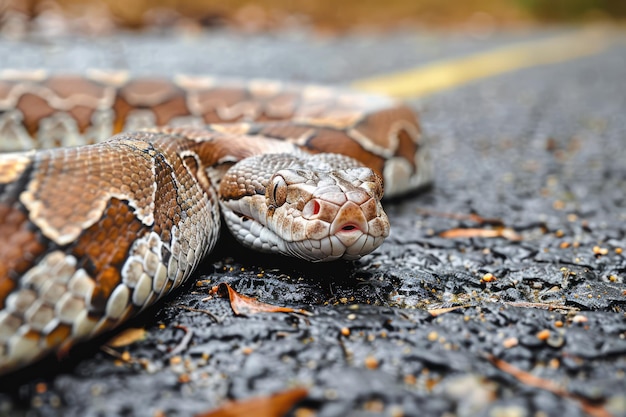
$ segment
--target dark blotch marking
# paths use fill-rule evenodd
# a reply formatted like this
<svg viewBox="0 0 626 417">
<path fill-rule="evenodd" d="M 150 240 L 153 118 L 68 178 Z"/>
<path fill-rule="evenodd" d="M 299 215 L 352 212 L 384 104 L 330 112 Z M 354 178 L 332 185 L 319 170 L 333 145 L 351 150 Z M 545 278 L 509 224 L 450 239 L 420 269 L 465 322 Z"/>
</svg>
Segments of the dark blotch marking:
<svg viewBox="0 0 626 417">
<path fill-rule="evenodd" d="M 127 201 L 111 198 L 101 219 L 83 232 L 68 251 L 78 259 L 78 267 L 84 267 L 89 275 L 96 281 L 96 287 L 93 292 L 90 312 L 100 316 L 103 312 L 110 294 L 121 281 L 120 269 L 127 258 L 130 249 L 135 239 L 149 232 L 149 228 L 141 223 Z"/>
</svg>

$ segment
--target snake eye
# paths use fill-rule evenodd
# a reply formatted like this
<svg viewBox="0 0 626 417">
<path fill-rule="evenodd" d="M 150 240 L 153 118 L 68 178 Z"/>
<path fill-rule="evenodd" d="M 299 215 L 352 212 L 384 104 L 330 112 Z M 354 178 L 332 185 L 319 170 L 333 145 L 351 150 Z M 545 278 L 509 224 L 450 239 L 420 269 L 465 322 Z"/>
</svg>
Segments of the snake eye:
<svg viewBox="0 0 626 417">
<path fill-rule="evenodd" d="M 286 201 L 287 193 L 287 185 L 283 177 L 279 176 L 275 176 L 271 181 L 271 188 L 269 194 L 269 201 L 271 205 L 275 207 L 279 207 L 283 205 Z"/>
</svg>

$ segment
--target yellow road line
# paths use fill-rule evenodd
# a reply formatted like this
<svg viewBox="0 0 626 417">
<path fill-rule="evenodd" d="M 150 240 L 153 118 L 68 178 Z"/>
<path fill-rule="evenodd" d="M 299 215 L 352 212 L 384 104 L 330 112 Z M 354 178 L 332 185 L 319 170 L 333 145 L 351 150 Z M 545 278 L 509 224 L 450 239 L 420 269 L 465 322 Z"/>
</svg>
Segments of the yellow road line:
<svg viewBox="0 0 626 417">
<path fill-rule="evenodd" d="M 551 38 L 522 42 L 473 55 L 434 62 L 409 70 L 355 81 L 352 85 L 359 90 L 390 95 L 401 98 L 416 98 L 461 85 L 475 80 L 525 68 L 566 61 L 599 53 L 606 49 L 610 43 L 610 31 L 602 28 L 583 30 Z"/>
</svg>

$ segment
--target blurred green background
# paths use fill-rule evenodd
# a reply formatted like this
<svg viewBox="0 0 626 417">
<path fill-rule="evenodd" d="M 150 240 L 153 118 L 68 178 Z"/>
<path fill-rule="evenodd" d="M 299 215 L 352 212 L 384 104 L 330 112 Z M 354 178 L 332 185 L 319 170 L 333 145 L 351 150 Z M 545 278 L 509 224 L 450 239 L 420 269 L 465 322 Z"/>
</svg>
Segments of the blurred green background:
<svg viewBox="0 0 626 417">
<path fill-rule="evenodd" d="M 107 15 L 118 25 L 126 27 L 142 27 L 148 25 L 166 25 L 183 20 L 208 26 L 233 24 L 256 29 L 267 29 L 288 25 L 310 25 L 316 28 L 332 30 L 359 27 L 397 28 L 410 25 L 439 26 L 459 25 L 476 18 L 489 19 L 495 24 L 504 25 L 563 22 L 576 22 L 594 20 L 620 20 L 626 17 L 626 0 L 409 0 L 268 0 L 252 2 L 248 0 L 232 0 L 228 1 L 212 0 L 4 0 L 8 4 L 30 16 L 36 16 L 45 11 L 56 11 L 68 16 Z"/>
</svg>

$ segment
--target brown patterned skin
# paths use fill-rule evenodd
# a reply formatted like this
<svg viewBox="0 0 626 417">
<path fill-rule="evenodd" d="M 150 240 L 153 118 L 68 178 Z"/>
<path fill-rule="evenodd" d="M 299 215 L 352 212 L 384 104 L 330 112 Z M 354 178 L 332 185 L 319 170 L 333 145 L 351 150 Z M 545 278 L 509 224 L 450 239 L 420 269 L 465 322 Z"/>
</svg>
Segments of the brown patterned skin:
<svg viewBox="0 0 626 417">
<path fill-rule="evenodd" d="M 268 81 L 222 82 L 212 78 L 178 76 L 172 81 L 157 79 L 128 80 L 124 74 L 95 73 L 85 77 L 34 74 L 0 73 L 0 150 L 21 152 L 0 154 L 0 374 L 16 369 L 45 355 L 112 328 L 179 286 L 214 246 L 220 229 L 219 184 L 225 172 L 236 162 L 252 156 L 271 153 L 303 154 L 327 152 L 346 154 L 383 176 L 387 195 L 399 194 L 430 181 L 429 161 L 422 144 L 416 115 L 407 107 L 384 98 L 318 87 L 296 87 Z M 335 208 L 345 218 L 361 204 L 376 212 L 368 198 L 352 195 L 351 210 Z M 359 167 L 347 181 L 370 181 Z M 113 134 L 151 126 L 162 126 L 141 132 L 123 133 L 104 141 Z M 361 217 L 345 229 L 370 221 Z M 330 166 L 340 159 L 330 157 Z M 342 242 L 357 240 L 342 236 Z M 31 148 L 55 148 L 35 151 Z"/>
</svg>

